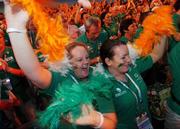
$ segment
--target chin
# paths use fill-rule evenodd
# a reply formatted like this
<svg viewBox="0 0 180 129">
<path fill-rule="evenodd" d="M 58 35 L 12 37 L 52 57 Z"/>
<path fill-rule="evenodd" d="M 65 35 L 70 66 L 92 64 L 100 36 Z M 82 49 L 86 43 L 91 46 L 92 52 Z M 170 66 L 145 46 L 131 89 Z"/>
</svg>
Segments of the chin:
<svg viewBox="0 0 180 129">
<path fill-rule="evenodd" d="M 129 69 L 127 68 L 129 67 L 125 68 L 121 71 L 123 71 L 123 73 L 127 73 Z"/>
<path fill-rule="evenodd" d="M 87 78 L 89 74 L 88 72 L 87 74 L 83 74 L 82 76 L 83 78 Z"/>
</svg>

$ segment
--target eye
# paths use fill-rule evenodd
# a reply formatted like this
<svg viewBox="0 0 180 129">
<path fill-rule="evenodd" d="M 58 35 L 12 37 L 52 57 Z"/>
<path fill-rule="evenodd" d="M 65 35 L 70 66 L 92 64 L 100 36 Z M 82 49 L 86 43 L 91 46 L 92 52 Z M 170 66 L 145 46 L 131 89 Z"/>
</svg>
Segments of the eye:
<svg viewBox="0 0 180 129">
<path fill-rule="evenodd" d="M 89 56 L 87 56 L 86 59 L 89 60 Z"/>
<path fill-rule="evenodd" d="M 123 60 L 127 57 L 125 56 L 121 57 L 121 59 Z"/>
<path fill-rule="evenodd" d="M 81 59 L 77 59 L 78 62 L 81 62 L 83 60 Z"/>
</svg>

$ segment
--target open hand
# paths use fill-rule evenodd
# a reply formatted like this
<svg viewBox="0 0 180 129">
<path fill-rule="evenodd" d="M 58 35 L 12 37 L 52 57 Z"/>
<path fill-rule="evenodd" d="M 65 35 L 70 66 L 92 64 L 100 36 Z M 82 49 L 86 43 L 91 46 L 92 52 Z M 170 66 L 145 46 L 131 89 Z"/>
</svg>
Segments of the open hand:
<svg viewBox="0 0 180 129">
<path fill-rule="evenodd" d="M 27 20 L 28 22 L 29 17 L 28 13 L 24 10 L 19 5 L 15 5 L 11 4 L 9 0 L 3 0 L 4 2 L 4 9 L 5 9 L 4 11 L 7 23 L 7 27 L 10 28 L 24 29 L 26 26 Z"/>
<path fill-rule="evenodd" d="M 68 116 L 68 121 L 71 123 L 75 123 L 77 125 L 89 125 L 93 127 L 97 126 L 98 125 L 100 121 L 100 117 L 98 112 L 94 110 L 94 108 L 90 105 L 83 105 L 82 108 L 82 113 L 80 117 L 76 120 L 73 120 L 71 114 Z"/>
</svg>

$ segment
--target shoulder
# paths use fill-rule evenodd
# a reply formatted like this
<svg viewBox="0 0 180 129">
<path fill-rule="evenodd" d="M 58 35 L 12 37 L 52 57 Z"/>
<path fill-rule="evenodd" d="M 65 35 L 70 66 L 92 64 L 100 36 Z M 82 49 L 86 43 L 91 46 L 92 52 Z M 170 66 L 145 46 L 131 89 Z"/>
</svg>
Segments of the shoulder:
<svg viewBox="0 0 180 129">
<path fill-rule="evenodd" d="M 79 42 L 81 42 L 82 40 L 82 42 L 86 40 L 87 38 L 85 32 L 79 36 L 76 41 Z"/>
<path fill-rule="evenodd" d="M 104 37 L 108 36 L 108 32 L 107 34 L 106 30 L 102 29 L 101 34 L 100 32 L 100 36 L 104 36 Z"/>
</svg>

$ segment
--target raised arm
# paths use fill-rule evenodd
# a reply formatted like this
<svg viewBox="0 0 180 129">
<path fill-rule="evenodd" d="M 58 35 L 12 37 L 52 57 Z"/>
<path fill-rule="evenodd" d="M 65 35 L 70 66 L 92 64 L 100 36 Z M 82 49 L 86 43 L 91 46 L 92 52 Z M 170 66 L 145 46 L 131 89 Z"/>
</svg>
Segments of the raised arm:
<svg viewBox="0 0 180 129">
<path fill-rule="evenodd" d="M 26 31 L 26 24 L 28 20 L 29 16 L 28 16 L 27 12 L 16 6 L 17 7 L 12 7 L 8 1 L 9 0 L 4 0 L 5 12 L 4 10 L 7 23 L 7 31 L 9 35 L 11 43 L 14 53 L 16 60 L 20 67 L 23 71 L 26 76 L 40 88 L 46 88 L 50 85 L 51 79 L 51 72 L 50 72 L 42 67 L 41 66 L 38 61 L 36 56 L 35 55 L 28 38 Z"/>
<path fill-rule="evenodd" d="M 164 35 L 161 39 L 159 44 L 155 45 L 151 53 L 150 52 L 150 56 L 152 57 L 153 60 L 153 63 L 157 62 L 160 58 L 162 58 L 163 55 L 166 47 L 166 45 L 167 39 Z"/>
</svg>

